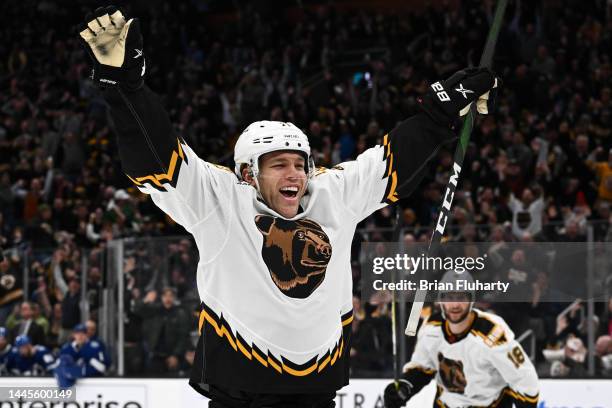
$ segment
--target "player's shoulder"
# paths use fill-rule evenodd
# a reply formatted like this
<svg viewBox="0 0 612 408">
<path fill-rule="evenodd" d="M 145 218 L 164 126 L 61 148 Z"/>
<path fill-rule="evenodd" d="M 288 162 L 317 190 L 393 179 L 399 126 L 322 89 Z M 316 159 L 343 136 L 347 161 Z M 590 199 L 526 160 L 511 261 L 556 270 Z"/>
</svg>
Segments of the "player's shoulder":
<svg viewBox="0 0 612 408">
<path fill-rule="evenodd" d="M 514 334 L 507 324 L 504 319 L 497 315 L 476 309 L 474 309 L 475 315 L 475 319 L 470 332 L 474 336 L 482 341 L 486 346 L 491 347 L 497 346 L 505 344 L 514 339 Z"/>
<path fill-rule="evenodd" d="M 341 179 L 346 166 L 345 162 L 341 164 L 337 165 L 330 168 L 321 166 L 318 167 L 313 171 L 311 180 L 310 182 L 317 184 L 323 184 L 333 182 Z"/>
<path fill-rule="evenodd" d="M 88 342 L 88 347 L 92 349 L 99 349 L 101 347 L 99 342 L 95 340 L 92 340 Z"/>
<path fill-rule="evenodd" d="M 40 345 L 36 345 L 32 348 L 34 348 L 34 353 L 37 354 L 41 355 L 46 354 L 50 352 L 48 348 L 46 346 Z"/>
<path fill-rule="evenodd" d="M 59 354 L 71 354 L 75 352 L 76 352 L 76 350 L 73 346 L 72 342 L 65 342 L 60 348 Z"/>
<path fill-rule="evenodd" d="M 419 333 L 419 337 L 427 336 L 430 337 L 443 336 L 442 328 L 444 323 L 444 319 L 440 313 L 435 313 L 425 319 L 420 329 Z"/>
</svg>

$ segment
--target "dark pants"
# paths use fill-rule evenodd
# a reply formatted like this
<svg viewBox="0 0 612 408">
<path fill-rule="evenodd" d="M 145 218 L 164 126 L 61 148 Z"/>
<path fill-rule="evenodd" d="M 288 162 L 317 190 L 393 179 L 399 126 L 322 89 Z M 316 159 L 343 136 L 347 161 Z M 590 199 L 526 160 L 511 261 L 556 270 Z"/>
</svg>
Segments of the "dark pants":
<svg viewBox="0 0 612 408">
<path fill-rule="evenodd" d="M 221 389 L 211 385 L 209 408 L 331 408 L 335 407 L 334 399 L 336 395 L 335 392 L 328 393 L 306 394 L 264 394 L 250 393 L 239 391 Z"/>
</svg>

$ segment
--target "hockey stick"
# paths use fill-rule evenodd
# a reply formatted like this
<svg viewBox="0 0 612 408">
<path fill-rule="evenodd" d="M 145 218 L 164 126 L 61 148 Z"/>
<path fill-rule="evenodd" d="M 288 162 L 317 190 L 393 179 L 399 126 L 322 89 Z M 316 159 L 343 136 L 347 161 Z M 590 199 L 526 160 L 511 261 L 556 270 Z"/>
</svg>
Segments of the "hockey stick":
<svg viewBox="0 0 612 408">
<path fill-rule="evenodd" d="M 398 348 L 399 342 L 397 314 L 396 306 L 397 300 L 396 291 L 391 291 L 392 297 L 391 311 L 392 331 L 392 346 L 393 364 L 394 380 L 397 388 L 399 382 L 401 370 L 400 367 L 400 358 Z M 400 242 L 401 227 L 400 220 L 400 207 L 396 205 L 396 227 L 394 231 L 394 239 L 398 242 Z M 395 269 L 391 269 L 391 281 L 396 282 L 396 273 Z M 402 244 L 401 248 L 403 248 Z"/>
<path fill-rule="evenodd" d="M 461 130 L 460 137 L 454 156 L 453 171 L 449 179 L 441 206 L 439 216 L 434 230 L 431 237 L 427 252 L 428 254 L 436 250 L 440 244 L 447 223 L 450 216 L 451 206 L 455 191 L 457 187 L 466 151 L 470 138 L 474 120 L 475 103 L 473 103 L 471 108 L 466 117 Z M 489 31 L 485 47 L 479 63 L 479 67 L 490 67 L 491 65 L 497 39 L 507 4 L 507 0 L 498 0 L 492 24 Z M 405 334 L 409 336 L 415 336 L 421 313 L 427 293 L 427 290 L 417 290 L 406 327 Z"/>
</svg>

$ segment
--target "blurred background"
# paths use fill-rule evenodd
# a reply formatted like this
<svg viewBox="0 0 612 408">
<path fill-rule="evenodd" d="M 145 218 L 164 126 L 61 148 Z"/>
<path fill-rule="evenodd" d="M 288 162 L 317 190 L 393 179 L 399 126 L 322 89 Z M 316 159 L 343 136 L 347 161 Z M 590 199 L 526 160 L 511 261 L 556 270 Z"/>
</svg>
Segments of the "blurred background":
<svg viewBox="0 0 612 408">
<path fill-rule="evenodd" d="M 198 252 L 191 237 L 130 184 L 121 169 L 104 102 L 89 77 L 90 65 L 75 29 L 87 12 L 107 3 L 96 1 L 23 0 L 0 3 L 0 233 L 4 257 L 0 264 L 0 327 L 0 353 L 6 352 L 22 333 L 56 357 L 61 346 L 72 339 L 77 324 L 86 323 L 88 339 L 103 344 L 110 358 L 106 376 L 187 376 L 193 360 L 199 303 L 195 281 Z M 161 96 L 177 132 L 204 160 L 233 167 L 233 144 L 246 125 L 256 120 L 292 121 L 308 134 L 317 165 L 328 167 L 353 158 L 376 143 L 399 122 L 417 112 L 416 99 L 431 83 L 479 61 L 494 8 L 493 1 L 218 1 L 116 1 L 128 16 L 139 16 L 144 34 L 148 85 Z M 504 82 L 495 114 L 476 120 L 445 240 L 460 242 L 582 242 L 598 251 L 596 277 L 588 280 L 586 260 L 575 265 L 576 280 L 593 296 L 563 303 L 545 301 L 551 270 L 531 268 L 539 254 L 507 254 L 506 272 L 524 270 L 523 280 L 533 293 L 533 301 L 507 307 L 490 303 L 478 306 L 503 316 L 510 324 L 543 377 L 612 377 L 612 262 L 607 244 L 612 241 L 612 175 L 611 94 L 612 7 L 608 1 L 513 1 L 509 3 L 496 51 L 493 68 Z M 354 304 L 352 377 L 392 377 L 390 298 L 384 294 L 361 299 L 360 243 L 381 241 L 428 242 L 452 165 L 453 150 L 441 150 L 420 187 L 397 207 L 382 209 L 361 223 L 353 241 Z M 413 344 L 406 342 L 404 358 L 409 358 Z"/>
</svg>

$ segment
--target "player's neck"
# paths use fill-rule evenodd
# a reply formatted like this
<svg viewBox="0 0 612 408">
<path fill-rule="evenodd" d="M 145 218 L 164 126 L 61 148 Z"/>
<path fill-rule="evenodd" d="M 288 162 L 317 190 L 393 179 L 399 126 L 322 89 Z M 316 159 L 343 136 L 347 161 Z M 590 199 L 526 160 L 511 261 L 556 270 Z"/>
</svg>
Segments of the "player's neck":
<svg viewBox="0 0 612 408">
<path fill-rule="evenodd" d="M 456 335 L 460 335 L 466 332 L 472 325 L 475 318 L 475 311 L 470 311 L 465 319 L 458 323 L 453 323 L 448 320 L 448 327 L 452 334 Z"/>
</svg>

